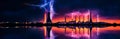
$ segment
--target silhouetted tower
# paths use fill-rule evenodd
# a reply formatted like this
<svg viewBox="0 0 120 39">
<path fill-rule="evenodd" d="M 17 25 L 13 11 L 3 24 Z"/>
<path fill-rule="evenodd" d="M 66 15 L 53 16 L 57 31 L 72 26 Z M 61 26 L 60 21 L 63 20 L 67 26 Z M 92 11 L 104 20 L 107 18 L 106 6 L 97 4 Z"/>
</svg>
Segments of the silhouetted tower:
<svg viewBox="0 0 120 39">
<path fill-rule="evenodd" d="M 65 25 L 67 23 L 66 20 L 66 15 L 65 18 Z M 64 33 L 65 32 L 64 34 L 66 34 L 66 26 L 65 29 Z"/>
<path fill-rule="evenodd" d="M 90 18 L 89 21 L 91 25 L 92 23 L 92 13 L 89 9 L 90 16 L 88 17 Z M 90 30 L 90 39 L 92 39 L 92 25 L 89 26 Z"/>
<path fill-rule="evenodd" d="M 50 18 L 50 12 L 48 12 L 47 15 L 47 19 L 46 23 L 52 23 L 51 19 Z"/>
<path fill-rule="evenodd" d="M 64 33 L 65 32 L 64 34 L 66 34 L 66 27 L 63 29 L 65 29 Z"/>
<path fill-rule="evenodd" d="M 89 9 L 90 14 L 89 18 L 90 17 L 89 21 L 90 19 L 90 23 L 92 23 L 92 14 L 90 10 Z"/>
<path fill-rule="evenodd" d="M 51 24 L 52 22 L 50 18 L 50 12 L 47 13 L 47 18 L 46 23 Z M 49 26 L 47 26 L 47 37 L 51 37 L 50 36 L 51 27 Z"/>
<path fill-rule="evenodd" d="M 85 18 L 83 15 L 83 21 L 81 22 L 84 22 Z"/>
<path fill-rule="evenodd" d="M 90 31 L 90 39 L 92 39 L 92 26 L 89 27 Z"/>
</svg>

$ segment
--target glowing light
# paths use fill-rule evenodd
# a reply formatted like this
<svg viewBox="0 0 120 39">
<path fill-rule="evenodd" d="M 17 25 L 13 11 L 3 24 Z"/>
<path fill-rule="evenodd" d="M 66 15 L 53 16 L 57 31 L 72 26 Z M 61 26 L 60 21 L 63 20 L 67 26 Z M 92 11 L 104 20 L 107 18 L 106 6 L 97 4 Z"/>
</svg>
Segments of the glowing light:
<svg viewBox="0 0 120 39">
<path fill-rule="evenodd" d="M 42 23 L 46 23 L 46 19 L 48 19 L 46 17 L 47 15 L 45 11 L 44 16 L 44 22 Z"/>
<path fill-rule="evenodd" d="M 41 8 L 44 8 L 47 4 L 48 6 L 48 3 L 41 5 L 37 5 L 25 3 L 25 5 L 33 6 Z"/>
<path fill-rule="evenodd" d="M 49 4 L 50 10 L 50 14 L 51 12 L 50 16 L 51 20 L 54 15 L 55 13 L 53 6 L 54 4 L 54 0 L 51 0 Z"/>
<path fill-rule="evenodd" d="M 97 22 L 101 21 L 99 19 L 99 15 L 97 15 Z"/>
<path fill-rule="evenodd" d="M 73 20 L 75 16 L 80 16 L 82 14 L 80 12 L 76 11 L 77 12 L 73 12 L 69 14 L 65 14 L 68 16 L 72 17 L 72 21 Z"/>
<path fill-rule="evenodd" d="M 99 34 L 99 28 L 97 28 L 97 37 Z M 99 16 L 98 14 L 96 20 L 97 18 L 97 22 L 99 22 Z"/>
<path fill-rule="evenodd" d="M 44 35 L 46 38 L 47 35 L 46 26 L 43 26 L 44 31 Z"/>
<path fill-rule="evenodd" d="M 50 32 L 50 39 L 54 39 L 55 37 L 52 30 Z"/>
<path fill-rule="evenodd" d="M 77 16 L 81 15 L 81 13 L 77 11 L 75 12 L 73 12 L 65 15 L 69 16 Z"/>
<path fill-rule="evenodd" d="M 49 0 L 51 1 L 44 0 L 44 4 L 40 5 L 28 4 L 27 2 L 26 5 L 33 6 L 37 7 L 44 8 L 44 10 L 50 12 L 50 17 L 52 20 L 52 16 L 53 17 L 55 13 L 53 5 L 54 5 L 54 0 Z M 48 7 L 48 5 L 49 5 L 49 6 Z"/>
<path fill-rule="evenodd" d="M 15 28 L 19 28 L 19 26 L 15 26 Z"/>
<path fill-rule="evenodd" d="M 74 16 L 73 15 L 75 14 L 71 13 L 72 15 L 72 19 L 75 19 L 73 18 Z"/>
<path fill-rule="evenodd" d="M 15 22 L 17 24 L 20 22 Z"/>
</svg>

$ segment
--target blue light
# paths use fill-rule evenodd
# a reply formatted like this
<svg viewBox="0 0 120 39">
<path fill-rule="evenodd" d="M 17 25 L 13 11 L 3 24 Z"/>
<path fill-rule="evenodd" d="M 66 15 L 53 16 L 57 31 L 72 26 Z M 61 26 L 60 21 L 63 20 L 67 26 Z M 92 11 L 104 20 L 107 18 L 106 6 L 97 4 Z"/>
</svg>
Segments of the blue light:
<svg viewBox="0 0 120 39">
<path fill-rule="evenodd" d="M 46 0 L 42 0 L 44 1 L 44 4 L 40 5 L 28 4 L 25 5 L 33 6 L 37 7 L 44 8 L 44 10 L 46 10 L 51 13 L 50 16 L 51 20 L 52 18 L 53 17 L 55 13 L 53 5 L 54 5 L 54 0 L 48 0 L 50 1 Z"/>
</svg>

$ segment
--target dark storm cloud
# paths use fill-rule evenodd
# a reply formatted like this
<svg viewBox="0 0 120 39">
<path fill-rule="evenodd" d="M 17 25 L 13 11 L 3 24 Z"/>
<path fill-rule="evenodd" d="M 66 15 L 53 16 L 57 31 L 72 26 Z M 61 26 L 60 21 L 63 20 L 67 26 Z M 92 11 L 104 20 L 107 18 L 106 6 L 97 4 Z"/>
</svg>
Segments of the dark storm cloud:
<svg viewBox="0 0 120 39">
<path fill-rule="evenodd" d="M 15 11 L 8 11 L 10 10 L 6 11 L 5 11 L 1 13 L 3 15 L 0 15 L 1 19 L 0 17 L 0 20 L 5 21 L 26 21 L 37 20 L 41 20 L 38 18 L 42 18 L 43 15 L 42 12 L 43 14 L 42 10 L 38 9 L 26 8 L 24 9 L 23 9 Z"/>
<path fill-rule="evenodd" d="M 42 12 L 43 14 L 42 10 L 37 7 L 33 7 L 25 5 L 25 3 L 39 4 L 42 2 L 39 0 L 34 0 L 36 1 L 32 0 L 0 0 L 0 6 L 1 4 L 0 9 L 0 20 L 3 21 L 13 21 L 11 22 L 16 21 L 26 21 L 37 20 L 41 20 L 38 18 L 42 18 Z"/>
<path fill-rule="evenodd" d="M 15 21 L 13 20 L 20 21 L 25 21 L 26 19 L 31 21 L 32 20 L 37 20 L 38 18 L 38 20 L 43 18 L 43 11 L 45 10 L 43 10 L 38 7 L 34 7 L 25 5 L 25 3 L 36 4 L 42 4 L 43 1 L 41 0 L 0 0 L 0 20 L 5 21 Z M 120 15 L 120 4 L 119 6 L 120 2 L 119 0 L 55 0 L 54 8 L 57 14 L 63 14 L 64 15 L 66 13 L 70 12 L 74 10 L 85 9 L 94 9 L 92 8 L 97 9 L 101 10 L 100 11 L 100 15 L 102 16 L 111 17 L 117 16 L 120 17 L 119 13 Z"/>
</svg>

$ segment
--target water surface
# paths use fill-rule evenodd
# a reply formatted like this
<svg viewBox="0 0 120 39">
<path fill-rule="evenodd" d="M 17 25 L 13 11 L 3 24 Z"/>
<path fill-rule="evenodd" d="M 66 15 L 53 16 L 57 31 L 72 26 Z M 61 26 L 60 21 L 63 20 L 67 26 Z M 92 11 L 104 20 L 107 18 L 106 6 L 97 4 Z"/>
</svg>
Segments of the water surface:
<svg viewBox="0 0 120 39">
<path fill-rule="evenodd" d="M 85 27 L 76 27 L 72 26 L 68 27 L 64 26 L 54 27 L 56 26 L 50 27 L 51 26 L 48 27 L 45 26 L 41 27 L 27 27 L 21 28 L 17 27 L 13 28 L 8 27 L 2 28 L 4 27 L 0 28 L 0 39 L 120 39 L 120 26 L 116 26 L 102 27 L 91 27 L 93 28 Z"/>
</svg>

